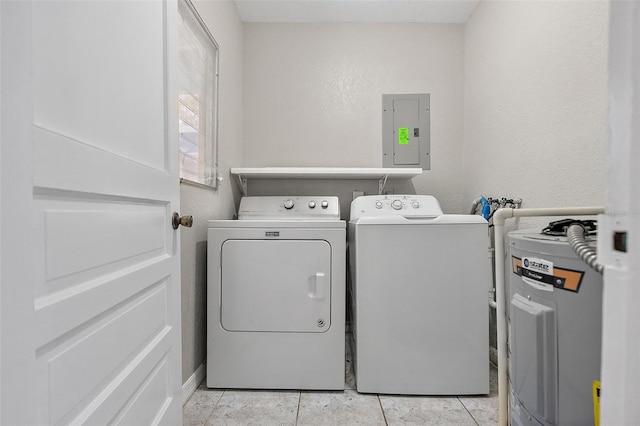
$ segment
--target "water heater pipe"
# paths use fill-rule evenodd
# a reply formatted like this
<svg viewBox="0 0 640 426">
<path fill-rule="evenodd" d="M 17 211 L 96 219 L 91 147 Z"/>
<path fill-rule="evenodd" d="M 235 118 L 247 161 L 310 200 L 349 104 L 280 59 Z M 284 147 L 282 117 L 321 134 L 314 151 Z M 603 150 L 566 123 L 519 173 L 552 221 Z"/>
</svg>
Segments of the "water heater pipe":
<svg viewBox="0 0 640 426">
<path fill-rule="evenodd" d="M 508 369 L 507 360 L 507 325 L 505 291 L 505 262 L 504 229 L 505 220 L 509 218 L 522 217 L 593 215 L 604 213 L 604 207 L 596 206 L 591 207 L 547 208 L 537 208 L 523 209 L 503 208 L 496 211 L 493 217 L 495 248 L 496 301 L 497 305 L 497 326 L 498 380 L 499 414 L 499 426 L 508 426 L 508 382 L 507 373 Z"/>
</svg>

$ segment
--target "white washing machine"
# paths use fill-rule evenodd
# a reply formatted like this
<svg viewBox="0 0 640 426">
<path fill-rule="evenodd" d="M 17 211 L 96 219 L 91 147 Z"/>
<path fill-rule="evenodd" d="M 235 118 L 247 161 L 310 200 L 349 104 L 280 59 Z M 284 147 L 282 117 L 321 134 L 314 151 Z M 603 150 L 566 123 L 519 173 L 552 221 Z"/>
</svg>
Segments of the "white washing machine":
<svg viewBox="0 0 640 426">
<path fill-rule="evenodd" d="M 207 365 L 207 386 L 214 388 L 305 389 L 339 390 L 344 388 L 345 326 L 346 224 L 340 218 L 338 197 L 243 197 L 240 202 L 238 220 L 211 220 L 208 224 Z"/>
<path fill-rule="evenodd" d="M 491 278 L 487 223 L 480 215 L 444 215 L 435 197 L 423 195 L 360 196 L 352 202 L 349 230 L 352 311 L 354 326 L 355 371 L 358 392 L 392 394 L 452 395 L 489 393 L 489 369 L 488 292 Z"/>
</svg>

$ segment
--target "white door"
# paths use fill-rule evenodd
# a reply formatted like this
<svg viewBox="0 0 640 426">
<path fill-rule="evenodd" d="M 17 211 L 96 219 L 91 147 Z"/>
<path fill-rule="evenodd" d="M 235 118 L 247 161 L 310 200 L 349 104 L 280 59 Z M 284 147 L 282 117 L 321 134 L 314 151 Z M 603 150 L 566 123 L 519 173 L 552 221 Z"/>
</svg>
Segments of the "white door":
<svg viewBox="0 0 640 426">
<path fill-rule="evenodd" d="M 12 225 L 3 223 L 2 230 L 2 385 L 1 423 L 62 424 L 181 424 L 179 234 L 171 226 L 171 213 L 179 210 L 175 76 L 175 29 L 177 6 L 174 1 L 40 1 L 32 2 L 2 2 L 2 180 L 15 179 L 15 187 L 2 186 L 2 218 L 11 213 L 9 203 L 17 200 L 20 215 Z M 21 115 L 13 112 L 13 104 L 21 108 Z M 23 269 L 12 266 L 17 261 Z"/>
</svg>

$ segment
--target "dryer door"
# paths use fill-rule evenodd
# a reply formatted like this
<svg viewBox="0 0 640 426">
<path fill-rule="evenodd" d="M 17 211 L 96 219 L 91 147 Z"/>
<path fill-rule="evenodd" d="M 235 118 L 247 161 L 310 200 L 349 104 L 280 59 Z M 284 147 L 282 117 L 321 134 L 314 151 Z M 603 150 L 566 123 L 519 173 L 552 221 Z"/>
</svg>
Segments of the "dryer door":
<svg viewBox="0 0 640 426">
<path fill-rule="evenodd" d="M 221 324 L 224 329 L 230 331 L 287 332 L 324 332 L 330 328 L 331 288 L 331 245 L 323 240 L 227 240 L 222 244 L 221 261 Z"/>
</svg>

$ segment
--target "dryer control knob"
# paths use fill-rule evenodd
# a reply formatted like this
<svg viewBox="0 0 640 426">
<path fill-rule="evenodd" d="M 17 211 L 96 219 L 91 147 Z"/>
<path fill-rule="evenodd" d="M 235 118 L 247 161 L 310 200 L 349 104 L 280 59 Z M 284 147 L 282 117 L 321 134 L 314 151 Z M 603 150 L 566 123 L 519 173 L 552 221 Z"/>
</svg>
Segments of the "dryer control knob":
<svg viewBox="0 0 640 426">
<path fill-rule="evenodd" d="M 392 208 L 396 210 L 398 210 L 402 209 L 402 201 L 400 200 L 394 200 L 391 204 Z"/>
<path fill-rule="evenodd" d="M 411 202 L 411 206 L 416 209 L 420 207 L 420 205 L 418 201 L 414 200 L 412 201 Z"/>
<path fill-rule="evenodd" d="M 381 209 L 383 206 L 382 202 L 380 201 L 376 201 L 375 206 L 377 209 Z"/>
<path fill-rule="evenodd" d="M 323 200 L 321 203 L 321 207 L 326 209 L 329 205 L 329 202 L 327 200 Z"/>
<path fill-rule="evenodd" d="M 292 209 L 294 207 L 294 203 L 293 200 L 289 199 L 285 201 L 284 204 L 285 209 Z"/>
<path fill-rule="evenodd" d="M 312 209 L 316 207 L 316 203 L 314 201 L 310 201 L 308 205 L 308 207 Z"/>
</svg>

